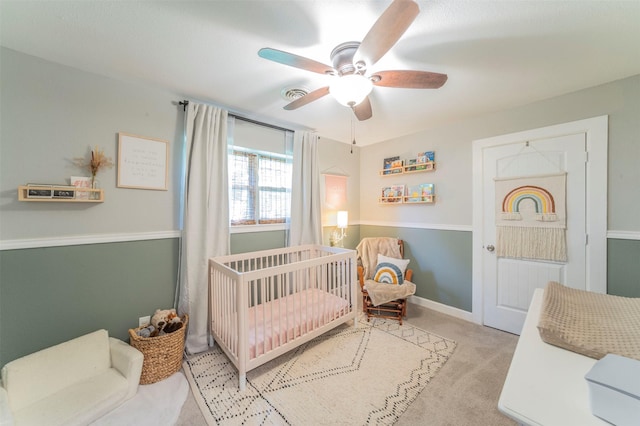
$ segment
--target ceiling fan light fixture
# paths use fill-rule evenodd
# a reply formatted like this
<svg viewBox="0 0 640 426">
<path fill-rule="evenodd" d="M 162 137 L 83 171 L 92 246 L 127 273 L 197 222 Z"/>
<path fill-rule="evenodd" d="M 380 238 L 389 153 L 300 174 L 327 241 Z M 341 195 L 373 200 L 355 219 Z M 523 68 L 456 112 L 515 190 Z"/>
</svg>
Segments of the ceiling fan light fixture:
<svg viewBox="0 0 640 426">
<path fill-rule="evenodd" d="M 352 107 L 362 102 L 369 94 L 372 90 L 374 84 L 366 77 L 359 74 L 352 74 L 334 78 L 329 87 L 329 91 L 334 98 L 341 104 L 345 106 Z"/>
</svg>

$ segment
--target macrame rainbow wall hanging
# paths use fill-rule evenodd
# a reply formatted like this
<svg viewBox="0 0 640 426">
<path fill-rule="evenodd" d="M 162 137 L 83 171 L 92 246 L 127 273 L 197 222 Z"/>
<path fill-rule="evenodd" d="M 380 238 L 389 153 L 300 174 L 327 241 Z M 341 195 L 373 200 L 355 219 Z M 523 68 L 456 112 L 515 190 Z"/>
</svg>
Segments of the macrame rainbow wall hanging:
<svg viewBox="0 0 640 426">
<path fill-rule="evenodd" d="M 566 173 L 550 175 L 495 179 L 496 191 L 496 225 L 497 229 L 496 250 L 497 256 L 504 257 L 567 262 L 566 229 Z"/>
</svg>

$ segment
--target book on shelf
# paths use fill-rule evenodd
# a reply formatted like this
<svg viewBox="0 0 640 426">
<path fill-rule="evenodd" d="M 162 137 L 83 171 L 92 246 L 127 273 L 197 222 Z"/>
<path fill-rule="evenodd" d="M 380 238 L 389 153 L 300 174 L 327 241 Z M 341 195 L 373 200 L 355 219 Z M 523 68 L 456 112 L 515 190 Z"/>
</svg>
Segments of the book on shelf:
<svg viewBox="0 0 640 426">
<path fill-rule="evenodd" d="M 407 192 L 407 202 L 415 202 L 430 201 L 430 196 L 434 195 L 434 185 L 430 184 L 422 183 L 424 184 L 413 185 L 409 186 Z"/>
<path fill-rule="evenodd" d="M 434 195 L 434 184 L 430 184 L 424 183 L 426 184 L 421 184 L 422 190 L 422 196 L 430 196 Z"/>
<path fill-rule="evenodd" d="M 393 174 L 402 172 L 403 162 L 398 155 L 393 157 L 385 158 L 383 164 L 384 174 Z"/>
<path fill-rule="evenodd" d="M 407 159 L 406 161 L 406 165 L 405 170 L 408 171 L 415 171 L 416 169 L 417 159 Z"/>
<path fill-rule="evenodd" d="M 435 152 L 433 151 L 426 151 L 418 153 L 417 162 L 420 163 L 434 162 L 435 160 Z"/>
<path fill-rule="evenodd" d="M 404 185 L 390 185 L 392 186 L 382 187 L 382 198 L 383 202 L 402 202 L 402 198 L 404 195 Z"/>
<path fill-rule="evenodd" d="M 399 156 L 397 156 L 393 157 L 385 158 L 383 162 L 383 169 L 389 169 L 393 167 L 394 162 L 399 160 Z"/>
</svg>

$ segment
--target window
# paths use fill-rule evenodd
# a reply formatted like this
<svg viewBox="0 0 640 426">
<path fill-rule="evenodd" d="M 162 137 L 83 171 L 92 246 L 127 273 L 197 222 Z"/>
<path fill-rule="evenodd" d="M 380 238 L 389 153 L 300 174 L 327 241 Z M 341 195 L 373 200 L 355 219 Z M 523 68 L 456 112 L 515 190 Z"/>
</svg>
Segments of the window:
<svg viewBox="0 0 640 426">
<path fill-rule="evenodd" d="M 291 157 L 286 155 L 269 152 L 265 152 L 234 146 L 229 148 L 229 161 L 228 165 L 230 188 L 230 218 L 232 226 L 239 225 L 277 224 L 286 222 L 290 215 L 292 170 Z"/>
</svg>

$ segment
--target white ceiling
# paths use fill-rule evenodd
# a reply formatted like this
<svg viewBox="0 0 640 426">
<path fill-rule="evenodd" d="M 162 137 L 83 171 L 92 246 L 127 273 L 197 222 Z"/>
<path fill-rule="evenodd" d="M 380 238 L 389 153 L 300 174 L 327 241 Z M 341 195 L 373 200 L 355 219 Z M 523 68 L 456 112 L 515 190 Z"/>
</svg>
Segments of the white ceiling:
<svg viewBox="0 0 640 426">
<path fill-rule="evenodd" d="M 175 92 L 184 98 L 211 102 L 248 117 L 290 128 L 316 130 L 321 136 L 350 143 L 352 112 L 328 96 L 292 112 L 281 109 L 287 102 L 279 96 L 282 88 L 304 86 L 311 90 L 328 85 L 329 77 L 274 63 L 258 57 L 257 52 L 262 46 L 283 50 L 330 65 L 329 53 L 341 41 L 360 41 L 391 1 L 340 0 L 190 1 L 0 1 L 0 42 L 5 47 L 80 69 Z M 640 73 L 640 1 L 545 1 L 419 0 L 421 13 L 393 48 L 374 66 L 373 70 L 414 69 L 448 74 L 448 82 L 437 90 L 375 88 L 371 96 L 373 119 L 354 124 L 358 145 L 366 145 L 479 114 L 505 109 L 612 81 Z"/>
</svg>

